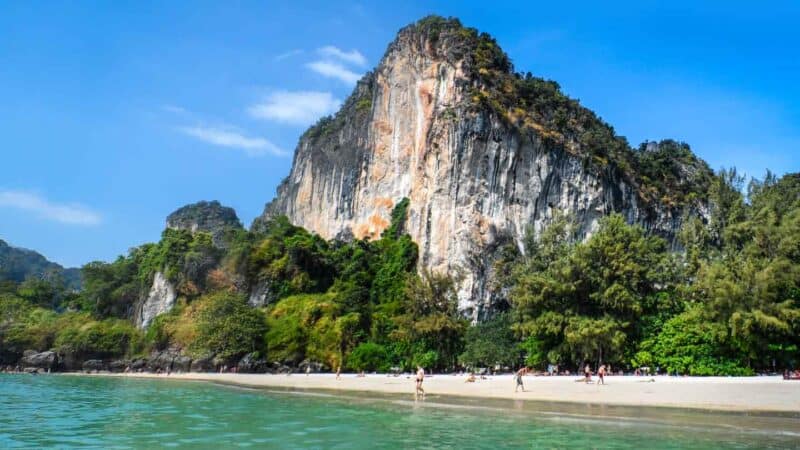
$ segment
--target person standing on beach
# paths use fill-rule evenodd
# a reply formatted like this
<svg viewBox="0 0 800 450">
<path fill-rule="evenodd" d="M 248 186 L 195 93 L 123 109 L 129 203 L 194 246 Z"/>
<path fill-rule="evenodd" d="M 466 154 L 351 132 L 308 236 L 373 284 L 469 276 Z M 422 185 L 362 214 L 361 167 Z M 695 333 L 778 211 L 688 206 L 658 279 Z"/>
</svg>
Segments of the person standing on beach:
<svg viewBox="0 0 800 450">
<path fill-rule="evenodd" d="M 605 365 L 601 365 L 598 369 L 597 373 L 599 378 L 598 384 L 603 384 L 604 386 L 604 378 L 606 371 L 606 367 Z"/>
<path fill-rule="evenodd" d="M 424 369 L 420 366 L 418 366 L 416 375 L 415 384 L 415 398 L 416 400 L 421 392 L 424 401 L 425 396 L 425 392 L 422 386 L 424 379 L 425 374 Z"/>
<path fill-rule="evenodd" d="M 516 372 L 515 377 L 516 380 L 515 393 L 521 388 L 524 393 L 525 391 L 522 378 L 526 373 L 527 372 L 527 368 L 526 367 L 522 367 Z"/>
<path fill-rule="evenodd" d="M 337 367 L 336 376 L 336 380 L 339 380 L 340 378 L 341 369 L 341 365 L 340 363 Z"/>
<path fill-rule="evenodd" d="M 591 377 L 592 373 L 590 365 L 587 362 L 584 369 L 585 381 L 587 384 L 591 382 Z"/>
</svg>

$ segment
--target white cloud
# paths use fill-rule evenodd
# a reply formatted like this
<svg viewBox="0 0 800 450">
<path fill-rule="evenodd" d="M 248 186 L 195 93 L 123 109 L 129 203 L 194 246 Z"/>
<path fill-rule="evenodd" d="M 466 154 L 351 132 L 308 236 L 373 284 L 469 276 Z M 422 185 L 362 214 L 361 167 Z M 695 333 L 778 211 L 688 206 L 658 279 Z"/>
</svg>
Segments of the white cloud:
<svg viewBox="0 0 800 450">
<path fill-rule="evenodd" d="M 0 190 L 0 207 L 6 207 L 24 211 L 31 212 L 43 218 L 66 224 L 75 225 L 98 225 L 102 220 L 100 214 L 82 205 L 73 203 L 67 204 L 62 204 L 54 203 L 34 193 L 24 191 L 6 190 Z"/>
<path fill-rule="evenodd" d="M 367 62 L 365 56 L 358 51 L 354 49 L 348 52 L 342 50 L 334 46 L 326 46 L 318 49 L 318 53 L 326 57 L 331 57 L 359 66 L 365 66 Z"/>
<path fill-rule="evenodd" d="M 179 106 L 174 105 L 170 104 L 166 104 L 161 107 L 164 111 L 176 114 L 187 114 L 188 112 L 187 110 Z"/>
<path fill-rule="evenodd" d="M 271 154 L 277 156 L 287 156 L 288 153 L 266 139 L 258 137 L 248 137 L 235 130 L 201 126 L 181 127 L 177 130 L 187 135 L 207 143 L 218 146 L 243 150 L 249 156 L 263 156 L 267 154 Z"/>
<path fill-rule="evenodd" d="M 275 61 L 280 61 L 303 53 L 303 49 L 295 49 L 288 51 L 275 56 L 273 59 Z"/>
<path fill-rule="evenodd" d="M 309 91 L 280 91 L 270 94 L 263 103 L 251 106 L 248 110 L 249 114 L 256 118 L 272 120 L 291 124 L 306 125 L 311 124 L 320 117 L 334 112 L 339 106 L 341 102 L 329 92 Z"/>
<path fill-rule="evenodd" d="M 316 72 L 326 77 L 339 79 L 341 81 L 347 84 L 355 84 L 362 76 L 354 72 L 337 63 L 328 61 L 317 61 L 307 64 L 307 67 Z"/>
</svg>

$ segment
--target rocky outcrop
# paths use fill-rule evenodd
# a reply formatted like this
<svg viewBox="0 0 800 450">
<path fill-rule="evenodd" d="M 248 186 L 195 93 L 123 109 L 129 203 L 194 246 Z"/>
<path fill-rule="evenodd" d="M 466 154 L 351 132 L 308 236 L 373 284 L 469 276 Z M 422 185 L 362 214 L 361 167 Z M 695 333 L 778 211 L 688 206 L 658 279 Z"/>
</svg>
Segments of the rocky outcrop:
<svg viewBox="0 0 800 450">
<path fill-rule="evenodd" d="M 37 352 L 28 350 L 24 352 L 23 356 L 20 361 L 20 365 L 24 368 L 33 368 L 55 370 L 58 364 L 58 356 L 54 351 Z"/>
<path fill-rule="evenodd" d="M 226 247 L 226 234 L 233 230 L 242 229 L 242 225 L 233 209 L 222 205 L 217 201 L 201 201 L 180 208 L 169 215 L 166 222 L 168 228 L 188 230 L 193 233 L 198 232 L 206 232 L 210 234 L 215 245 L 222 248 Z"/>
<path fill-rule="evenodd" d="M 108 370 L 117 373 L 124 372 L 129 369 L 130 369 L 132 361 L 125 359 L 121 359 L 117 360 L 114 360 L 108 363 Z"/>
<path fill-rule="evenodd" d="M 458 22 L 431 18 L 401 30 L 376 69 L 359 81 L 353 94 L 334 117 L 323 120 L 300 137 L 290 174 L 278 188 L 278 192 L 254 227 L 271 216 L 285 214 L 292 222 L 327 237 L 377 238 L 390 223 L 391 208 L 404 198 L 411 199 L 405 228 L 420 248 L 419 266 L 462 275 L 459 291 L 459 310 L 476 321 L 489 314 L 501 296 L 492 289 L 494 254 L 508 243 L 523 251 L 523 238 L 529 226 L 538 233 L 559 214 L 569 214 L 577 222 L 580 237 L 587 237 L 597 228 L 600 217 L 618 211 L 631 223 L 639 223 L 649 231 L 666 237 L 673 242 L 685 214 L 704 214 L 702 202 L 673 205 L 659 202 L 666 194 L 635 173 L 637 154 L 595 115 L 559 92 L 556 84 L 512 74 L 510 62 L 491 39 L 463 27 Z M 710 172 L 706 164 L 700 162 L 691 171 Z"/>
<path fill-rule="evenodd" d="M 139 328 L 146 329 L 155 317 L 171 310 L 175 303 L 177 296 L 175 288 L 162 272 L 156 272 L 154 276 L 152 285 L 144 301 L 139 303 L 134 316 L 134 321 Z"/>
<path fill-rule="evenodd" d="M 85 361 L 82 365 L 83 371 L 89 372 L 104 371 L 108 369 L 107 364 L 102 360 L 95 359 L 91 359 Z"/>
<path fill-rule="evenodd" d="M 262 307 L 268 305 L 276 300 L 276 295 L 272 290 L 270 280 L 263 280 L 256 283 L 251 290 L 248 299 L 249 304 L 254 307 Z"/>
<path fill-rule="evenodd" d="M 195 359 L 191 362 L 190 369 L 193 372 L 213 372 L 217 371 L 218 367 L 214 363 L 214 359 L 212 354 L 207 356 Z"/>
<path fill-rule="evenodd" d="M 241 373 L 262 373 L 267 372 L 268 364 L 264 358 L 257 353 L 249 353 L 240 359 L 237 365 L 237 371 Z"/>
</svg>

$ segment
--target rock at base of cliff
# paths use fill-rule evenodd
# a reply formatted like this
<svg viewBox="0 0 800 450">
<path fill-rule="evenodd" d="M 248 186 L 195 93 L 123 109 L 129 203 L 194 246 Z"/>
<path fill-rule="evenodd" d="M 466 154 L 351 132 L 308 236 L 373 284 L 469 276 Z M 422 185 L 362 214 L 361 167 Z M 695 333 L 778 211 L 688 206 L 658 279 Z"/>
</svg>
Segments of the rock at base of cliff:
<svg viewBox="0 0 800 450">
<path fill-rule="evenodd" d="M 124 372 L 131 367 L 131 360 L 121 359 L 112 361 L 108 364 L 108 370 L 117 373 Z"/>
<path fill-rule="evenodd" d="M 259 352 L 254 352 L 245 355 L 237 364 L 237 371 L 241 373 L 265 373 L 268 366 L 266 360 L 260 356 Z"/>
<path fill-rule="evenodd" d="M 107 366 L 105 362 L 101 360 L 95 359 L 91 359 L 85 361 L 82 365 L 82 370 L 87 372 L 98 371 L 103 371 L 107 370 Z"/>
<path fill-rule="evenodd" d="M 328 366 L 323 363 L 308 360 L 304 360 L 304 361 L 300 363 L 298 367 L 301 373 L 310 372 L 315 373 L 330 372 Z"/>
<path fill-rule="evenodd" d="M 22 367 L 27 368 L 35 368 L 52 370 L 56 368 L 58 363 L 58 356 L 54 351 L 37 352 L 29 350 L 24 352 L 22 359 L 20 361 Z"/>
<path fill-rule="evenodd" d="M 214 355 L 208 355 L 192 360 L 190 367 L 190 371 L 195 372 L 215 372 L 219 369 L 214 363 Z"/>
</svg>

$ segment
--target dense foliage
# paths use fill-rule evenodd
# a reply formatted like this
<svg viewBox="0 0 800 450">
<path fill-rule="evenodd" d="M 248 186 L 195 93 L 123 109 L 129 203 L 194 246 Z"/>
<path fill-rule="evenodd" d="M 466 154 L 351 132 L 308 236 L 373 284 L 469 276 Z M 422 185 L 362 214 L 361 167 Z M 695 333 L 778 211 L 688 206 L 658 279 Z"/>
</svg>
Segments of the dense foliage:
<svg viewBox="0 0 800 450">
<path fill-rule="evenodd" d="M 800 174 L 751 181 L 744 196 L 744 179 L 733 170 L 725 170 L 708 180 L 709 218 L 687 217 L 679 238 L 684 251 L 672 252 L 666 242 L 614 214 L 603 218 L 588 239 L 578 235 L 568 215 L 557 216 L 546 229 L 502 250 L 496 266 L 498 291 L 508 293 L 509 311 L 472 326 L 457 312 L 459 273 L 417 272 L 417 248 L 403 229 L 409 205 L 407 198 L 396 205 L 390 225 L 378 240 L 327 241 L 276 216 L 251 231 L 232 230 L 218 247 L 207 233 L 167 229 L 158 243 L 142 245 L 111 263 L 89 263 L 82 270 L 83 290 L 75 293 L 60 278 L 32 277 L 22 282 L 13 279 L 0 282 L 0 363 L 14 363 L 27 350 L 53 350 L 74 360 L 132 358 L 166 350 L 231 364 L 246 356 L 294 368 L 313 361 L 332 369 L 383 371 L 420 365 L 436 370 L 529 366 L 543 368 L 550 363 L 572 369 L 587 363 L 609 363 L 616 368 L 651 367 L 674 373 L 698 375 L 747 374 L 793 367 L 798 363 L 800 337 Z M 146 331 L 138 330 L 130 320 L 158 271 L 176 287 L 178 302 L 170 312 L 158 316 Z M 679 192 L 685 177 L 662 151 L 671 147 L 681 159 L 686 148 L 672 141 L 641 149 L 648 172 L 669 171 L 659 178 Z M 263 291 L 267 306 L 253 307 L 246 296 Z"/>
<path fill-rule="evenodd" d="M 566 364 L 575 367 L 586 361 L 606 361 L 629 366 L 654 366 L 670 372 L 699 375 L 751 373 L 792 367 L 798 364 L 800 333 L 800 176 L 793 174 L 778 179 L 769 173 L 764 181 L 752 181 L 746 198 L 740 194 L 742 179 L 733 171 L 723 171 L 711 183 L 710 201 L 713 209 L 710 224 L 688 219 L 681 235 L 686 251 L 681 254 L 669 254 L 660 238 L 646 236 L 642 228 L 626 225 L 619 215 L 603 219 L 599 230 L 584 243 L 570 244 L 568 221 L 557 221 L 537 239 L 529 243 L 527 255 L 516 260 L 517 266 L 511 281 L 511 297 L 517 317 L 514 327 L 534 345 L 530 362 Z"/>
</svg>

